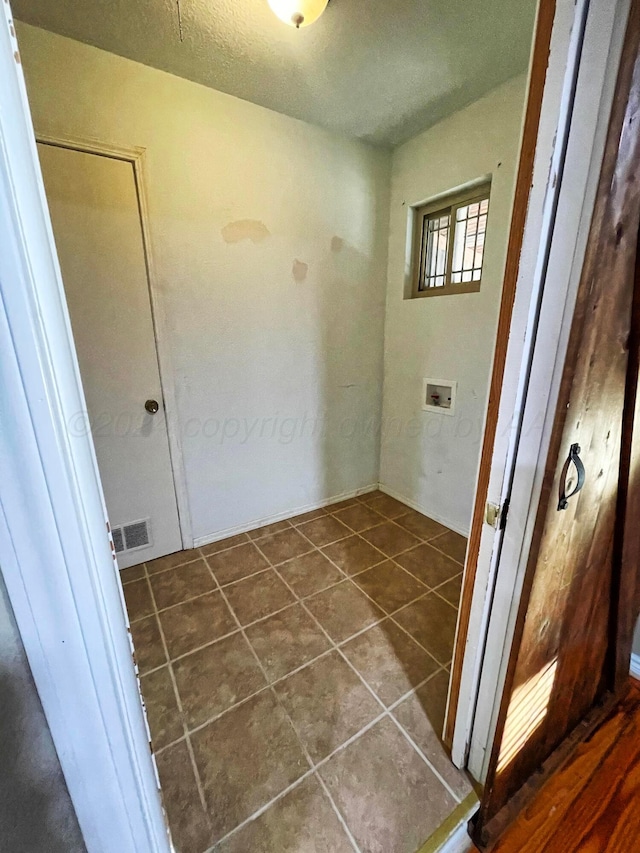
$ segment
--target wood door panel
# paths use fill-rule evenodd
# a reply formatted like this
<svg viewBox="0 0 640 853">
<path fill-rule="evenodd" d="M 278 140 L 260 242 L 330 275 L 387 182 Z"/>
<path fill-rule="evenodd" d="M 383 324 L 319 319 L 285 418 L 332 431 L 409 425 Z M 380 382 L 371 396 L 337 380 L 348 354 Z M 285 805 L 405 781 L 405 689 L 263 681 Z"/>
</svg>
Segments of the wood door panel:
<svg viewBox="0 0 640 853">
<path fill-rule="evenodd" d="M 638 522 L 624 531 L 618 522 L 620 498 L 627 496 L 628 462 L 627 435 L 634 422 L 624 411 L 629 409 L 627 380 L 632 329 L 636 260 L 640 214 L 640 113 L 640 0 L 634 0 L 631 12 L 588 244 L 571 331 L 505 688 L 476 837 L 487 842 L 487 824 L 617 683 L 614 662 L 620 655 L 612 618 L 630 605 L 617 594 L 621 583 L 621 531 L 627 540 L 637 540 Z M 571 444 L 579 443 L 587 481 L 565 510 L 558 511 L 558 493 L 561 474 Z"/>
<path fill-rule="evenodd" d="M 640 229 L 638 242 L 639 250 L 636 256 L 635 278 L 636 282 L 632 321 L 632 332 L 629 344 L 629 367 L 627 375 L 627 393 L 623 432 L 622 467 L 629 473 L 626 482 L 620 483 L 619 495 L 618 530 L 616 559 L 620 561 L 621 569 L 612 603 L 612 622 L 616 627 L 616 643 L 612 664 L 614 668 L 616 690 L 621 689 L 627 682 L 629 670 L 629 659 L 628 650 L 632 647 L 635 628 L 640 608 L 640 536 L 631 534 L 638 529 L 640 517 L 640 428 L 640 393 L 638 393 L 640 380 Z"/>
</svg>

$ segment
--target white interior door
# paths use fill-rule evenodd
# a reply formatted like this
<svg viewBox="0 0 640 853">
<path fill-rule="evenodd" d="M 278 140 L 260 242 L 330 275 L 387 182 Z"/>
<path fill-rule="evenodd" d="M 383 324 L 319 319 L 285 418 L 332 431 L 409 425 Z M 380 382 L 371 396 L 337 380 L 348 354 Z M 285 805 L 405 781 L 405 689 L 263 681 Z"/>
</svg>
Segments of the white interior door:
<svg viewBox="0 0 640 853">
<path fill-rule="evenodd" d="M 180 550 L 182 546 L 150 301 L 145 253 L 133 164 L 127 161 L 48 144 L 37 144 L 71 320 L 88 412 L 79 414 L 70 427 L 71 432 L 91 428 L 108 511 L 121 568 Z M 145 409 L 146 401 L 156 401 L 159 407 L 155 414 Z"/>
</svg>

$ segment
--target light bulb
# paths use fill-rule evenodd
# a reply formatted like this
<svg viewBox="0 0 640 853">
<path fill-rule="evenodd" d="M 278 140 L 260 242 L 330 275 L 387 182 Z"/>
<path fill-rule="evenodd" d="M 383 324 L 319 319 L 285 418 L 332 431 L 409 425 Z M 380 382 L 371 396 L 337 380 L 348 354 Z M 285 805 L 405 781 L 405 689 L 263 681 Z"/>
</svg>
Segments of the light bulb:
<svg viewBox="0 0 640 853">
<path fill-rule="evenodd" d="M 323 13 L 327 5 L 329 0 L 268 0 L 269 5 L 276 16 L 285 23 L 296 28 L 307 26 L 315 22 Z"/>
</svg>

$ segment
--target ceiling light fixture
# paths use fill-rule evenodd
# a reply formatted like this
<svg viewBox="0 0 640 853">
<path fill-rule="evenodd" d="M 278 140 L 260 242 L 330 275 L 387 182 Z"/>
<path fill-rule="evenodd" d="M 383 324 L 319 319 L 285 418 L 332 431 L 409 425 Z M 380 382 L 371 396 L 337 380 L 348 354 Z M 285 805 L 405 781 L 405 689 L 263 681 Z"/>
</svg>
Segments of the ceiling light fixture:
<svg viewBox="0 0 640 853">
<path fill-rule="evenodd" d="M 309 25 L 315 22 L 322 14 L 328 4 L 329 0 L 268 0 L 269 6 L 277 17 L 285 23 L 298 29 Z"/>
</svg>

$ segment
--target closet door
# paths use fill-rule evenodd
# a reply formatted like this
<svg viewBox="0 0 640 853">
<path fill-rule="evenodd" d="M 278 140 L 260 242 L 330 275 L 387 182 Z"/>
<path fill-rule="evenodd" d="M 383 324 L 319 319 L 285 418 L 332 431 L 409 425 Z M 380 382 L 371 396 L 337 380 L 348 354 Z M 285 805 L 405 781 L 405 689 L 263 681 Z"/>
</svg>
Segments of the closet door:
<svg viewBox="0 0 640 853">
<path fill-rule="evenodd" d="M 147 264 L 133 163 L 124 160 L 41 142 L 38 149 L 87 407 L 69 426 L 72 432 L 91 430 L 120 569 L 179 550 L 182 546 L 147 275 Z"/>
</svg>

